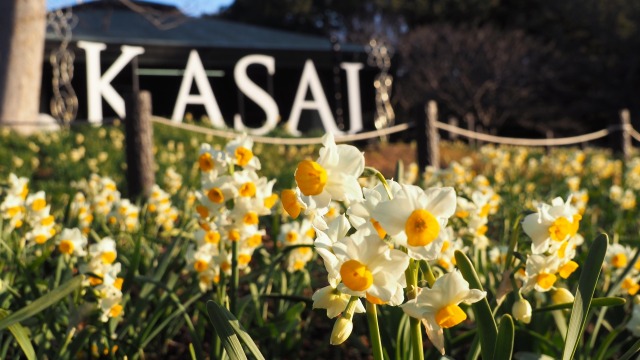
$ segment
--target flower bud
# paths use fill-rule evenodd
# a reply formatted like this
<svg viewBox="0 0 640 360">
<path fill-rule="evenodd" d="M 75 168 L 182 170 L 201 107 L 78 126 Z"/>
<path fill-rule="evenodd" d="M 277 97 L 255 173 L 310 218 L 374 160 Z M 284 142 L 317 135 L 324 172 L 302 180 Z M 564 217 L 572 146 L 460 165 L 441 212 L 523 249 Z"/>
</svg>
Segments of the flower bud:
<svg viewBox="0 0 640 360">
<path fill-rule="evenodd" d="M 352 320 L 342 316 L 338 318 L 338 319 L 334 325 L 331 336 L 330 343 L 332 345 L 339 345 L 343 343 L 350 335 L 353 329 L 353 324 Z"/>
<path fill-rule="evenodd" d="M 554 304 L 571 303 L 574 301 L 574 297 L 569 290 L 568 290 L 564 288 L 558 288 L 553 292 L 552 296 L 552 300 Z"/>
<path fill-rule="evenodd" d="M 523 298 L 518 299 L 513 305 L 512 310 L 512 314 L 515 319 L 529 325 L 532 315 L 532 308 L 529 302 Z"/>
</svg>

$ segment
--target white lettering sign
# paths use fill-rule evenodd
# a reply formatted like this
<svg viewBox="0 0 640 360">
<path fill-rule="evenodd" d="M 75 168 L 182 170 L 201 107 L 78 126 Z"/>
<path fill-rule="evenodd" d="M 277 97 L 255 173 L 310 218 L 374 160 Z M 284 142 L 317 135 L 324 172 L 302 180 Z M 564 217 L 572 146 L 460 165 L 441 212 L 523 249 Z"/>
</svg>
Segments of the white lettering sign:
<svg viewBox="0 0 640 360">
<path fill-rule="evenodd" d="M 360 63 L 346 63 L 341 63 L 341 68 L 345 70 L 347 77 L 347 88 L 349 108 L 349 120 L 350 126 L 349 133 L 353 134 L 358 132 L 363 129 L 361 105 L 361 99 L 359 81 L 359 72 L 364 66 Z"/>
<path fill-rule="evenodd" d="M 107 48 L 106 44 L 82 41 L 76 45 L 86 51 L 88 118 L 90 123 L 99 124 L 103 120 L 102 97 L 110 105 L 118 116 L 125 118 L 125 101 L 110 84 L 114 79 L 132 59 L 145 52 L 143 47 L 122 45 L 119 57 L 102 75 L 100 53 Z M 241 58 L 234 67 L 234 77 L 238 90 L 259 106 L 265 112 L 265 121 L 262 126 L 255 128 L 247 127 L 239 114 L 234 115 L 234 129 L 256 135 L 263 135 L 276 128 L 280 114 L 278 105 L 270 94 L 251 80 L 247 74 L 248 67 L 255 64 L 265 66 L 269 77 L 275 75 L 275 58 L 267 55 L 253 54 Z M 201 60 L 196 50 L 192 50 L 189 55 L 172 115 L 172 122 L 182 122 L 187 105 L 192 104 L 204 106 L 212 125 L 219 128 L 226 127 L 221 111 Z M 313 61 L 308 58 L 304 66 L 286 126 L 288 132 L 296 136 L 302 135 L 298 129 L 301 115 L 304 110 L 317 111 L 325 131 L 338 135 L 344 134 L 336 124 Z M 345 71 L 347 88 L 349 113 L 349 133 L 356 133 L 363 129 L 359 72 L 364 66 L 360 63 L 343 62 L 339 66 Z M 191 87 L 195 80 L 198 94 L 191 94 Z M 310 99 L 306 100 L 309 93 Z"/>
<path fill-rule="evenodd" d="M 275 71 L 275 60 L 273 57 L 264 55 L 250 55 L 244 57 L 237 62 L 234 71 L 234 79 L 240 91 L 262 108 L 265 113 L 266 119 L 265 124 L 259 128 L 252 129 L 245 126 L 239 114 L 234 117 L 234 129 L 240 131 L 245 131 L 254 135 L 263 135 L 274 129 L 277 125 L 279 112 L 278 107 L 274 99 L 264 90 L 250 80 L 246 72 L 248 67 L 252 64 L 259 64 L 265 66 L 270 76 L 274 75 Z"/>
<path fill-rule="evenodd" d="M 124 100 L 115 90 L 111 85 L 111 82 L 126 65 L 136 56 L 144 53 L 144 48 L 140 47 L 123 45 L 121 48 L 121 54 L 106 72 L 101 77 L 101 65 L 100 54 L 102 50 L 106 49 L 106 45 L 102 43 L 98 43 L 79 41 L 77 45 L 81 48 L 85 49 L 86 55 L 87 88 L 88 108 L 88 119 L 90 123 L 98 124 L 102 122 L 103 118 L 102 105 L 102 96 L 106 101 L 121 118 L 125 118 L 125 104 Z"/>
<path fill-rule="evenodd" d="M 184 116 L 187 104 L 200 104 L 204 106 L 213 127 L 226 128 L 222 115 L 207 77 L 202 63 L 197 51 L 193 50 L 190 53 L 172 116 L 172 121 L 177 122 L 181 122 Z M 200 94 L 190 94 L 191 86 L 194 79 Z"/>
<path fill-rule="evenodd" d="M 306 60 L 299 84 L 289 119 L 287 122 L 287 131 L 296 137 L 302 134 L 298 131 L 298 124 L 302 110 L 317 110 L 323 125 L 326 131 L 338 136 L 344 133 L 338 129 L 332 114 L 315 67 L 311 60 Z M 312 100 L 306 100 L 307 89 L 311 89 Z"/>
</svg>

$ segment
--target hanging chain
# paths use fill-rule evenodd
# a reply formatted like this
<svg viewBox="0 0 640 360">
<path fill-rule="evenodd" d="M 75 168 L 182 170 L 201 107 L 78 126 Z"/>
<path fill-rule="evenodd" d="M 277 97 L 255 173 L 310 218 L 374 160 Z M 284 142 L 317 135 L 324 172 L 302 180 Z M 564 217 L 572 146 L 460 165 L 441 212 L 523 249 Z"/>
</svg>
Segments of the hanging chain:
<svg viewBox="0 0 640 360">
<path fill-rule="evenodd" d="M 47 24 L 61 41 L 59 47 L 51 52 L 49 59 L 52 66 L 52 80 L 53 96 L 50 102 L 51 115 L 63 126 L 68 126 L 76 118 L 78 109 L 78 100 L 71 83 L 74 73 L 74 62 L 75 54 L 68 48 L 72 35 L 72 29 L 77 24 L 77 19 L 73 14 L 70 7 L 66 9 L 59 9 L 48 13 Z"/>
<path fill-rule="evenodd" d="M 376 129 L 381 130 L 394 125 L 395 121 L 395 114 L 391 104 L 390 97 L 393 80 L 393 76 L 388 73 L 391 66 L 391 57 L 394 51 L 393 47 L 382 39 L 378 39 L 372 38 L 369 43 L 366 49 L 368 53 L 368 64 L 378 68 L 381 72 L 374 78 L 374 87 L 376 91 L 375 101 L 376 103 L 376 116 L 374 123 Z M 386 135 L 381 140 L 386 141 Z"/>
</svg>

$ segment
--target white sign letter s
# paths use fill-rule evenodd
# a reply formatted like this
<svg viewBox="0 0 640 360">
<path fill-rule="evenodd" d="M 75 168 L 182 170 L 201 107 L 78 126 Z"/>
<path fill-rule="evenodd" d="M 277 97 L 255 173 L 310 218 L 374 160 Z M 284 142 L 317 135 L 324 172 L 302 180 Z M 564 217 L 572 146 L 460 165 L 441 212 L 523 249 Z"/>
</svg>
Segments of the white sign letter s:
<svg viewBox="0 0 640 360">
<path fill-rule="evenodd" d="M 247 128 L 242 121 L 241 117 L 238 113 L 234 119 L 234 129 L 240 131 L 246 131 L 250 134 L 255 135 L 263 135 L 274 129 L 277 125 L 279 112 L 278 107 L 275 101 L 267 92 L 251 81 L 246 72 L 248 67 L 252 64 L 257 64 L 264 65 L 267 69 L 269 75 L 272 76 L 275 72 L 275 61 L 274 57 L 265 55 L 248 55 L 239 60 L 236 64 L 234 70 L 234 79 L 240 91 L 262 108 L 266 116 L 266 121 L 263 126 L 255 129 Z"/>
</svg>

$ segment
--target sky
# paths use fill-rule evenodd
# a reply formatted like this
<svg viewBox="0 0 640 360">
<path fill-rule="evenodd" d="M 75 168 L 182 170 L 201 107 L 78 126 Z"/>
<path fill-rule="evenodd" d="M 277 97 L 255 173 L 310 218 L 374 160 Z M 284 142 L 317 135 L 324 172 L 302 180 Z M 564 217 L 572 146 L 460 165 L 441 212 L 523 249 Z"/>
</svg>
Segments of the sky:
<svg viewBox="0 0 640 360">
<path fill-rule="evenodd" d="M 152 2 L 164 4 L 174 5 L 186 14 L 194 16 L 198 16 L 202 14 L 207 14 L 216 13 L 219 11 L 220 7 L 227 6 L 233 2 L 233 0 L 153 0 Z M 47 0 L 47 8 L 50 10 L 62 7 L 71 6 L 90 1 L 84 0 Z"/>
</svg>

